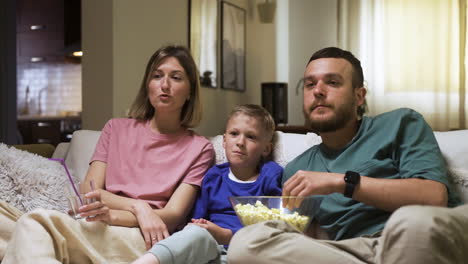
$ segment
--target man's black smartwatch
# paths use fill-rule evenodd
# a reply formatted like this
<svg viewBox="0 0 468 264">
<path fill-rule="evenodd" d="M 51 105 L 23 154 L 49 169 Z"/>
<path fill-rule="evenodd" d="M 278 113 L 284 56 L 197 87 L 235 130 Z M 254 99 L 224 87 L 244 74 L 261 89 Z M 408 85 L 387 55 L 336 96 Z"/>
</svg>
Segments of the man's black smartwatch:
<svg viewBox="0 0 468 264">
<path fill-rule="evenodd" d="M 345 173 L 344 180 L 346 184 L 344 194 L 345 197 L 352 198 L 355 188 L 360 182 L 360 177 L 361 177 L 359 173 L 352 171 L 348 171 Z"/>
</svg>

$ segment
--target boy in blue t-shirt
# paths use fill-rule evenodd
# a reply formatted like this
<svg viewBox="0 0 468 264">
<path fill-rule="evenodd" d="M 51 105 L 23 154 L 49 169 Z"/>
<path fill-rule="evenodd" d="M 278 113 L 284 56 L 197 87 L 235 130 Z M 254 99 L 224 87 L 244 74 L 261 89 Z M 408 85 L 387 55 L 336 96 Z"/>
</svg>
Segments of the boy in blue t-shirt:
<svg viewBox="0 0 468 264">
<path fill-rule="evenodd" d="M 264 161 L 270 156 L 272 149 L 272 143 L 275 127 L 272 117 L 262 106 L 248 104 L 235 107 L 229 116 L 223 139 L 223 145 L 229 162 L 214 166 L 206 173 L 202 183 L 201 191 L 195 205 L 192 221 L 184 229 L 157 243 L 144 255 L 135 261 L 134 264 L 147 263 L 181 263 L 185 264 L 192 263 L 218 263 L 225 262 L 226 249 L 232 236 L 242 226 L 229 201 L 228 196 L 257 196 L 268 195 L 277 196 L 281 195 L 280 182 L 283 169 L 273 161 Z"/>
</svg>

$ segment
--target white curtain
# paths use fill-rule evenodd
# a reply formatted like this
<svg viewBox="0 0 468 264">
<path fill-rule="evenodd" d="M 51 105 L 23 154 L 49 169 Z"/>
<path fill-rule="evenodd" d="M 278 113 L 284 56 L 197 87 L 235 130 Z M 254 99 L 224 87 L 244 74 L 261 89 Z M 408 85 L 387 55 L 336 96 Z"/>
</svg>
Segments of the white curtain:
<svg viewBox="0 0 468 264">
<path fill-rule="evenodd" d="M 243 10 L 229 4 L 223 3 L 223 18 L 222 29 L 223 33 L 222 46 L 222 62 L 223 75 L 222 88 L 235 89 L 242 91 L 245 89 L 245 78 L 244 74 L 245 72 L 245 58 L 244 54 L 245 52 L 245 14 Z"/>
<path fill-rule="evenodd" d="M 465 128 L 467 124 L 465 82 L 465 56 L 466 0 L 339 0 L 339 28 L 338 42 L 340 47 L 352 51 L 361 61 L 368 90 L 369 115 L 374 115 L 401 107 L 413 108 L 421 113 L 435 131 Z"/>
<path fill-rule="evenodd" d="M 190 41 L 191 51 L 195 61 L 199 69 L 202 82 L 202 85 L 216 87 L 217 67 L 217 8 L 217 1 L 209 0 L 191 0 L 191 22 L 190 26 L 191 34 Z M 211 81 L 211 85 L 204 84 L 203 79 L 204 74 L 210 78 Z M 211 75 L 206 75 L 209 71 Z"/>
</svg>

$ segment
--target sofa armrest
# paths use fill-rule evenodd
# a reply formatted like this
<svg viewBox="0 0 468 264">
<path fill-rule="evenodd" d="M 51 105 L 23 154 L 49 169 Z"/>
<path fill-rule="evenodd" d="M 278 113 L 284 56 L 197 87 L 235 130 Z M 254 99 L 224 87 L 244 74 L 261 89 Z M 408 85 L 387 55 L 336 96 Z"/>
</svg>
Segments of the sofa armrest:
<svg viewBox="0 0 468 264">
<path fill-rule="evenodd" d="M 50 158 L 53 155 L 55 148 L 53 145 L 49 144 L 24 144 L 22 145 L 13 145 L 14 148 L 21 150 L 29 152 L 46 158 Z"/>
<path fill-rule="evenodd" d="M 61 142 L 63 143 L 59 143 L 55 149 L 54 154 L 53 152 L 52 158 L 57 159 L 65 159 L 67 155 L 70 144 L 69 142 Z"/>
</svg>

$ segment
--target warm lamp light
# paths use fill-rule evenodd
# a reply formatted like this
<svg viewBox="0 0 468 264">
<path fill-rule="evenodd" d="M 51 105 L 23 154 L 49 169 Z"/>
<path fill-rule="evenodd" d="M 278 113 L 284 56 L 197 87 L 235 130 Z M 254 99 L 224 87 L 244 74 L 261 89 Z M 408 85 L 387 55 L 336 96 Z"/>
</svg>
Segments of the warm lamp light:
<svg viewBox="0 0 468 264">
<path fill-rule="evenodd" d="M 76 51 L 71 54 L 75 57 L 82 57 L 83 56 L 83 52 L 81 51 Z"/>
</svg>

